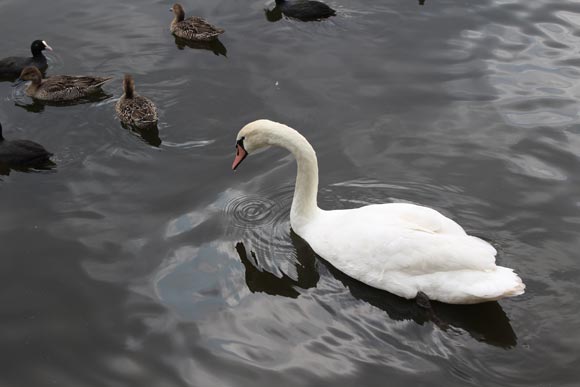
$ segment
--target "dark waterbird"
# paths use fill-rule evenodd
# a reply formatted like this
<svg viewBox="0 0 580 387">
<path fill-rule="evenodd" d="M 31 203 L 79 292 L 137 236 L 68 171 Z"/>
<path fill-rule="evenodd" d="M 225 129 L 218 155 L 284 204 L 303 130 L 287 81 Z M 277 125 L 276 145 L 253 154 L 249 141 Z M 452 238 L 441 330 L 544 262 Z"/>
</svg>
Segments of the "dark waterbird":
<svg viewBox="0 0 580 387">
<path fill-rule="evenodd" d="M 285 16 L 304 21 L 316 21 L 336 15 L 336 11 L 324 3 L 313 0 L 296 0 L 292 1 L 286 0 L 276 0 L 276 6 L 274 10 L 279 9 Z"/>
<path fill-rule="evenodd" d="M 0 60 L 0 79 L 13 80 L 18 78 L 24 68 L 28 66 L 36 66 L 40 71 L 44 72 L 48 66 L 47 59 L 41 51 L 47 50 L 52 51 L 52 49 L 45 41 L 39 40 L 35 40 L 31 45 L 32 57 L 8 57 Z"/>
<path fill-rule="evenodd" d="M 37 167 L 41 167 L 51 163 L 50 158 L 53 154 L 46 150 L 43 146 L 35 142 L 27 140 L 5 140 L 2 133 L 2 126 L 0 123 L 0 163 L 4 166 L 20 168 Z"/>
</svg>

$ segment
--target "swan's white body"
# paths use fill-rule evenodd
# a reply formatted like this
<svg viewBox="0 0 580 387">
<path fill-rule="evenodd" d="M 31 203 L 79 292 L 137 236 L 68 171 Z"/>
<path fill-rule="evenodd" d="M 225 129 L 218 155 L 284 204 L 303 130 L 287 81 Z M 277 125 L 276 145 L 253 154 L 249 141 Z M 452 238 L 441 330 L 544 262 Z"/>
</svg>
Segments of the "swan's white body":
<svg viewBox="0 0 580 387">
<path fill-rule="evenodd" d="M 326 211 L 318 208 L 316 200 L 318 187 L 318 167 L 315 152 L 305 138 L 296 131 L 284 125 L 266 120 L 259 120 L 246 125 L 238 135 L 238 155 L 234 163 L 234 168 L 253 150 L 269 145 L 285 147 L 296 157 L 298 168 L 295 191 L 291 211 L 291 226 L 296 233 L 309 243 L 315 252 L 345 274 L 369 285 L 408 299 L 416 297 L 418 292 L 424 292 L 430 299 L 455 304 L 469 304 L 495 300 L 523 294 L 525 286 L 512 269 L 495 265 L 496 250 L 488 243 L 475 237 L 467 235 L 461 226 L 433 209 L 412 204 L 398 203 L 371 205 L 354 209 Z"/>
</svg>

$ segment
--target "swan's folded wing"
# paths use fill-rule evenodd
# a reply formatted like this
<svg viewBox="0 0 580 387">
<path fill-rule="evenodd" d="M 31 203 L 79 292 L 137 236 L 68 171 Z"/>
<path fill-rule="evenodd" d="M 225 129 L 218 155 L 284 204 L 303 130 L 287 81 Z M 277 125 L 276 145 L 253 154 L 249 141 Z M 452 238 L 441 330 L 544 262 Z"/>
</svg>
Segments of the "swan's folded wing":
<svg viewBox="0 0 580 387">
<path fill-rule="evenodd" d="M 457 235 L 466 235 L 462 227 L 452 220 L 444 216 L 436 210 L 427 207 L 405 203 L 393 203 L 385 205 L 376 205 L 377 209 L 385 211 L 384 217 L 393 220 L 399 221 L 409 229 L 431 233 Z M 374 206 L 368 206 L 372 208 Z"/>
<path fill-rule="evenodd" d="M 354 270 L 380 272 L 401 271 L 414 275 L 460 270 L 494 270 L 496 250 L 488 243 L 478 238 L 467 235 L 459 225 L 435 211 L 422 207 L 408 205 L 390 204 L 364 207 L 360 210 L 328 211 L 310 228 L 305 238 L 311 245 L 314 251 L 337 266 L 350 266 L 345 271 Z"/>
</svg>

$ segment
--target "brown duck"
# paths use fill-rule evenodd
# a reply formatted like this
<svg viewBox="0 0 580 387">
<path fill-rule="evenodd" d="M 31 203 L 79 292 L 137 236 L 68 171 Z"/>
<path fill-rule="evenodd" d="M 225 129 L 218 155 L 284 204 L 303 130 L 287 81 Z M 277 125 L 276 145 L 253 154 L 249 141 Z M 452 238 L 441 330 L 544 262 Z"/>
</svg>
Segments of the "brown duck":
<svg viewBox="0 0 580 387">
<path fill-rule="evenodd" d="M 43 79 L 40 71 L 34 66 L 25 67 L 20 76 L 20 81 L 31 81 L 31 83 L 26 89 L 26 94 L 31 97 L 39 100 L 57 102 L 74 100 L 87 97 L 100 91 L 102 85 L 114 77 L 73 76 L 61 75 L 51 76 Z"/>
<path fill-rule="evenodd" d="M 142 129 L 156 125 L 158 118 L 156 106 L 154 104 L 151 100 L 135 93 L 134 88 L 134 81 L 131 75 L 126 74 L 123 81 L 124 94 L 119 100 L 116 105 L 116 112 L 118 117 L 123 124 L 133 126 Z"/>
<path fill-rule="evenodd" d="M 193 16 L 185 19 L 185 13 L 180 3 L 175 3 L 170 10 L 174 13 L 174 18 L 170 26 L 171 33 L 180 38 L 195 41 L 210 41 L 215 39 L 225 31 L 212 25 L 202 18 Z"/>
</svg>

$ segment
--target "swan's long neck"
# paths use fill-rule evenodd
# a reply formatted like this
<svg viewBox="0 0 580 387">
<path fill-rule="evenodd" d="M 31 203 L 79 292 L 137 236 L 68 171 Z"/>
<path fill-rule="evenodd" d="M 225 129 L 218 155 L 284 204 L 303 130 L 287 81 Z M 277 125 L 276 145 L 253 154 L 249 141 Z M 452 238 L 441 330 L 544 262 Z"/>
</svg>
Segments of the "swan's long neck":
<svg viewBox="0 0 580 387">
<path fill-rule="evenodd" d="M 269 141 L 270 145 L 275 145 L 283 147 L 289 150 L 294 156 L 297 162 L 297 174 L 294 195 L 290 214 L 291 224 L 295 231 L 299 232 L 299 229 L 310 221 L 316 214 L 319 210 L 317 203 L 318 181 L 318 167 L 317 158 L 314 150 L 308 141 L 299 133 L 293 129 L 281 124 L 274 124 Z"/>
</svg>

